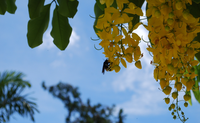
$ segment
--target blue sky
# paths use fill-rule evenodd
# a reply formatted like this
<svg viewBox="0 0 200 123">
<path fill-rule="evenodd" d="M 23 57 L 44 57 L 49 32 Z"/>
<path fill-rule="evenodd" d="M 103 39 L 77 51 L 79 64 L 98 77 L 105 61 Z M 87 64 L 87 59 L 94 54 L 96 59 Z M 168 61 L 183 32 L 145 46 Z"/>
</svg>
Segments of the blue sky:
<svg viewBox="0 0 200 123">
<path fill-rule="evenodd" d="M 152 58 L 146 50 L 147 45 L 143 42 L 140 44 L 144 56 L 141 61 L 143 66 L 142 70 L 137 69 L 133 64 L 128 64 L 128 68 L 122 68 L 119 73 L 111 72 L 107 72 L 103 75 L 101 72 L 103 63 L 105 58 L 101 51 L 94 50 L 94 43 L 97 48 L 99 42 L 93 42 L 90 38 L 96 38 L 93 28 L 94 19 L 93 19 L 88 15 L 94 16 L 94 12 L 93 9 L 95 1 L 93 0 L 80 0 L 79 3 L 78 11 L 74 19 L 70 19 L 70 23 L 73 27 L 73 31 L 69 46 L 65 51 L 61 51 L 52 43 L 52 39 L 50 35 L 51 27 L 51 20 L 49 26 L 43 38 L 44 43 L 39 47 L 32 49 L 28 46 L 26 35 L 27 31 L 27 23 L 29 19 L 27 6 L 28 1 L 17 0 L 16 3 L 18 7 L 15 16 L 8 13 L 4 16 L 0 15 L 0 52 L 1 50 L 0 59 L 0 68 L 1 72 L 8 70 L 9 71 L 13 70 L 22 72 L 26 74 L 26 80 L 29 80 L 32 85 L 32 88 L 26 90 L 27 93 L 32 91 L 31 97 L 35 97 L 40 113 L 35 115 L 36 123 L 64 123 L 67 112 L 64 108 L 63 103 L 59 100 L 54 98 L 46 91 L 41 88 L 42 81 L 45 81 L 47 86 L 57 84 L 59 81 L 66 82 L 79 87 L 83 101 L 86 102 L 86 99 L 90 98 L 92 104 L 97 104 L 98 102 L 110 106 L 115 103 L 118 109 L 122 107 L 127 115 L 126 123 L 144 123 L 148 122 L 157 123 L 180 123 L 180 120 L 173 120 L 171 114 L 168 110 L 169 105 L 165 105 L 163 98 L 166 96 L 158 89 L 159 85 L 153 78 L 153 66 L 149 64 Z M 200 110 L 200 105 L 193 99 L 193 105 L 186 108 L 183 107 L 183 103 L 180 104 L 187 117 L 189 117 L 188 123 L 196 123 L 200 122 L 199 116 Z M 16 113 L 13 118 L 11 118 L 10 123 L 33 123 L 29 118 L 23 118 Z M 147 41 L 147 33 L 142 27 L 136 31 L 141 36 Z M 52 4 L 51 9 L 51 18 L 52 16 L 52 11 L 56 4 Z M 50 0 L 46 0 L 46 4 L 50 2 Z"/>
</svg>

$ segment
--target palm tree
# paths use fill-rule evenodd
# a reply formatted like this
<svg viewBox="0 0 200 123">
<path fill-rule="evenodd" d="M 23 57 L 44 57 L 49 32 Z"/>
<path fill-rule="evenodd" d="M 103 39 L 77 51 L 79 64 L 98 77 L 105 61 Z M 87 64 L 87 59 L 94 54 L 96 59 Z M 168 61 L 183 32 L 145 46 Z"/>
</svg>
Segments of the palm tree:
<svg viewBox="0 0 200 123">
<path fill-rule="evenodd" d="M 32 121 L 34 121 L 34 117 L 33 116 L 35 112 L 35 111 L 39 112 L 36 107 L 36 103 L 32 102 L 31 101 L 27 99 L 28 94 L 24 95 L 21 95 L 21 92 L 27 87 L 31 87 L 31 84 L 23 79 L 24 75 L 23 73 L 11 72 L 3 72 L 5 73 L 0 73 L 0 122 L 5 122 L 9 121 L 11 115 L 16 112 L 20 114 L 22 116 L 30 116 Z"/>
</svg>

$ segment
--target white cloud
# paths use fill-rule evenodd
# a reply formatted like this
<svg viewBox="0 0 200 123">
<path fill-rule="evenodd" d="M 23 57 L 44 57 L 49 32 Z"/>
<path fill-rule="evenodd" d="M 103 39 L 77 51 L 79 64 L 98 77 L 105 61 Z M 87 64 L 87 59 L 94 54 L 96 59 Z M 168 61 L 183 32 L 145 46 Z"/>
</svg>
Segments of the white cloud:
<svg viewBox="0 0 200 123">
<path fill-rule="evenodd" d="M 55 68 L 60 67 L 66 67 L 66 63 L 62 60 L 56 60 L 52 62 L 51 65 L 51 66 Z"/>
<path fill-rule="evenodd" d="M 48 30 L 44 33 L 43 40 L 43 42 L 38 48 L 42 50 L 43 49 L 53 49 L 51 48 L 55 47 L 53 42 L 53 38 L 51 37 L 50 32 L 51 30 L 50 29 Z"/>
<path fill-rule="evenodd" d="M 68 48 L 75 47 L 79 47 L 78 42 L 80 40 L 80 36 L 78 35 L 77 34 L 75 31 L 72 31 L 72 36 L 71 34 L 69 46 Z"/>
<path fill-rule="evenodd" d="M 121 104 L 119 104 L 117 105 L 118 109 L 122 107 L 125 113 L 125 114 L 132 115 L 147 115 L 151 114 L 152 115 L 156 115 L 167 110 L 166 108 L 160 106 L 159 103 L 164 103 L 164 99 L 163 101 L 162 98 L 161 94 L 158 93 L 154 91 L 145 91 L 141 89 L 141 91 L 133 95 L 132 96 L 130 100 Z"/>
</svg>

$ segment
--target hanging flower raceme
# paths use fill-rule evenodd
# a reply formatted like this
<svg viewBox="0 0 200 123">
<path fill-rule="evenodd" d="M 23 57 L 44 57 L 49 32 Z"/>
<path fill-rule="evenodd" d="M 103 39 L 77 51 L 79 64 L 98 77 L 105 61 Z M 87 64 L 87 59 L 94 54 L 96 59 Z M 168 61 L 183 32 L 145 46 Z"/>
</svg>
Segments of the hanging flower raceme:
<svg viewBox="0 0 200 123">
<path fill-rule="evenodd" d="M 189 12 L 186 7 L 186 3 L 192 4 L 191 0 L 171 0 L 167 1 L 163 0 L 147 0 L 148 4 L 147 15 L 149 18 L 148 22 L 148 26 L 145 26 L 148 31 L 149 29 L 149 38 L 151 42 L 151 46 L 146 49 L 153 54 L 153 62 L 155 65 L 154 76 L 155 80 L 160 82 L 161 90 L 167 95 L 171 95 L 173 99 L 177 101 L 176 106 L 178 109 L 178 98 L 179 92 L 183 90 L 185 94 L 183 99 L 186 101 L 190 100 L 191 96 L 188 93 L 192 88 L 195 83 L 194 79 L 197 75 L 194 70 L 194 66 L 196 66 L 199 62 L 193 58 L 198 51 L 199 53 L 200 43 L 197 41 L 192 41 L 197 35 L 198 32 L 200 32 L 200 27 L 199 18 L 194 18 Z M 168 97 L 164 99 L 167 105 L 170 101 Z M 174 91 L 172 88 L 172 83 L 174 83 Z M 174 109 L 172 104 L 169 109 Z M 176 119 L 176 115 L 174 115 L 173 119 Z M 186 120 L 184 116 L 182 120 Z"/>
<path fill-rule="evenodd" d="M 139 43 L 141 39 L 136 33 L 132 33 L 131 29 L 132 30 L 137 29 L 137 27 L 142 23 L 136 23 L 133 28 L 132 21 L 133 17 L 129 17 L 130 14 L 134 15 L 135 14 L 141 16 L 143 15 L 141 8 L 136 6 L 134 3 L 130 2 L 127 0 L 116 0 L 117 7 L 112 7 L 114 0 L 100 0 L 101 5 L 102 4 L 106 4 L 106 6 L 104 10 L 104 14 L 100 15 L 97 21 L 97 23 L 95 27 L 100 30 L 97 34 L 101 40 L 102 41 L 98 44 L 101 45 L 104 50 L 103 55 L 104 53 L 106 58 L 107 57 L 109 62 L 113 64 L 110 64 L 109 70 L 115 70 L 115 72 L 119 72 L 120 68 L 119 64 L 121 63 L 125 68 L 127 67 L 126 62 L 130 63 L 135 62 L 135 66 L 140 69 L 142 68 L 141 64 L 140 59 L 142 55 L 140 50 Z M 128 27 L 125 26 L 128 24 Z"/>
</svg>

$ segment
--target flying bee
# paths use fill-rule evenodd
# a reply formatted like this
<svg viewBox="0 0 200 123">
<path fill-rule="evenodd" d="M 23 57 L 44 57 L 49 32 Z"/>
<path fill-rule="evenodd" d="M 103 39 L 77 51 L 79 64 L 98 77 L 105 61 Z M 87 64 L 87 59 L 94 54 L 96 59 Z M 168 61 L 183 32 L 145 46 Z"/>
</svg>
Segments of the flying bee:
<svg viewBox="0 0 200 123">
<path fill-rule="evenodd" d="M 106 59 L 103 64 L 102 72 L 104 75 L 105 69 L 107 71 L 111 71 L 111 65 L 112 63 L 107 60 L 109 59 Z"/>
</svg>

